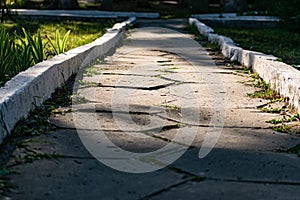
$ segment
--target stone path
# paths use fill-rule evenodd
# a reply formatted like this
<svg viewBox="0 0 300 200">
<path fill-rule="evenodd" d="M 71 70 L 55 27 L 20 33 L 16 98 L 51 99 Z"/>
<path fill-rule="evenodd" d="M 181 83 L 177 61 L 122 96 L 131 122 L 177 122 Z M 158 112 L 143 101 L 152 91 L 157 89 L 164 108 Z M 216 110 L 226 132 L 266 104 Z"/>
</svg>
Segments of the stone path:
<svg viewBox="0 0 300 200">
<path fill-rule="evenodd" d="M 300 191 L 300 158 L 294 155 L 276 152 L 276 149 L 292 147 L 299 143 L 300 137 L 272 131 L 266 121 L 281 116 L 259 112 L 255 107 L 268 101 L 248 98 L 246 94 L 256 89 L 244 84 L 250 78 L 225 66 L 217 66 L 205 50 L 188 35 L 170 29 L 155 27 L 145 27 L 129 30 L 127 38 L 115 54 L 107 58 L 102 62 L 94 65 L 78 76 L 72 108 L 75 111 L 53 115 L 49 120 L 57 126 L 57 130 L 24 141 L 24 147 L 20 147 L 14 152 L 8 165 L 18 173 L 10 175 L 15 189 L 5 195 L 14 199 L 231 199 L 299 199 Z M 22 163 L 30 154 L 35 161 Z M 40 155 L 48 155 L 48 159 L 35 160 Z M 165 22 L 161 22 L 156 25 L 167 27 Z"/>
</svg>

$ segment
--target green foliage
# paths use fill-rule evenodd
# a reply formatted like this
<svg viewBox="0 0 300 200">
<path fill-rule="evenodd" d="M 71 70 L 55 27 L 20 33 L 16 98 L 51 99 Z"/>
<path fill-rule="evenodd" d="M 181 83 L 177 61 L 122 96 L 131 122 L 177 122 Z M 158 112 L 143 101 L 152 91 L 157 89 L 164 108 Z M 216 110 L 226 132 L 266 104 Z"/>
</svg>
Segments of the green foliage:
<svg viewBox="0 0 300 200">
<path fill-rule="evenodd" d="M 30 66 L 32 66 L 34 62 L 33 63 L 32 52 L 32 48 L 29 43 L 28 43 L 23 39 L 20 36 L 19 38 L 20 43 L 16 43 L 16 49 L 15 47 L 18 56 L 16 56 L 15 64 L 16 68 L 15 72 L 13 73 L 16 74 L 20 72 L 25 70 Z"/>
<path fill-rule="evenodd" d="M 1 193 L 5 190 L 6 190 L 8 186 L 8 182 L 9 182 L 7 178 L 7 176 L 13 173 L 15 173 L 15 172 L 3 166 L 0 166 L 0 193 Z"/>
<path fill-rule="evenodd" d="M 42 61 L 50 57 L 55 54 L 63 53 L 65 51 L 90 42 L 103 35 L 106 27 L 112 26 L 113 20 L 106 23 L 79 22 L 71 21 L 56 22 L 36 21 L 23 21 L 19 24 L 15 23 L 5 23 L 0 26 L 0 87 L 7 81 L 20 72 L 23 71 L 37 63 Z M 41 33 L 47 35 L 49 39 L 43 37 Z M 66 30 L 72 30 L 72 36 L 70 36 L 70 31 Z M 50 38 L 56 38 L 53 40 L 49 41 Z M 63 37 L 60 36 L 60 31 L 63 35 Z"/>
<path fill-rule="evenodd" d="M 1 31 L 0 29 L 0 85 L 4 83 L 4 81 L 8 79 L 8 78 L 11 74 L 10 70 L 13 65 L 13 62 L 15 57 L 14 44 L 13 40 L 9 37 L 8 33 L 6 32 L 4 28 L 0 27 Z"/>
<path fill-rule="evenodd" d="M 50 43 L 56 55 L 61 54 L 59 53 L 63 53 L 65 52 L 66 44 L 67 41 L 70 33 L 71 31 L 69 30 L 64 36 L 62 40 L 61 39 L 60 34 L 58 29 L 57 28 L 55 36 L 55 40 L 53 41 L 47 34 L 46 37 Z"/>
<path fill-rule="evenodd" d="M 270 108 L 272 109 L 268 108 L 260 108 L 259 110 L 263 112 L 270 113 L 279 113 L 283 111 L 283 108 L 282 107 L 279 107 L 275 108 Z"/>
<path fill-rule="evenodd" d="M 25 38 L 28 43 L 30 47 L 34 64 L 41 62 L 46 59 L 46 55 L 45 50 L 46 43 L 44 43 L 40 33 L 40 31 L 39 30 L 36 36 L 32 35 L 29 33 L 23 28 L 22 29 L 25 36 Z"/>
<path fill-rule="evenodd" d="M 274 101 L 275 100 L 281 99 L 280 95 L 275 91 L 271 89 L 269 84 L 264 81 L 258 74 L 251 74 L 251 75 L 252 80 L 249 81 L 251 81 L 253 86 L 261 89 L 252 93 L 247 93 L 247 97 L 248 96 L 252 98 L 256 98 L 269 99 Z"/>
<path fill-rule="evenodd" d="M 266 121 L 267 123 L 276 124 L 287 122 L 299 121 L 299 115 L 298 113 L 290 117 L 287 117 L 285 116 L 281 119 L 273 119 Z"/>
<path fill-rule="evenodd" d="M 283 133 L 287 133 L 290 129 L 291 127 L 287 125 L 283 124 L 284 125 L 274 126 L 272 128 L 273 130 L 279 132 Z"/>
<path fill-rule="evenodd" d="M 298 154 L 299 157 L 300 155 L 300 144 L 297 144 L 297 145 L 293 147 L 286 150 L 285 152 L 289 153 Z"/>
<path fill-rule="evenodd" d="M 38 160 L 49 159 L 47 160 L 54 159 L 58 159 L 62 156 L 56 153 L 49 154 L 47 153 L 32 153 L 30 154 L 26 154 L 25 157 L 26 162 L 30 162 L 30 163 L 34 161 Z"/>
</svg>

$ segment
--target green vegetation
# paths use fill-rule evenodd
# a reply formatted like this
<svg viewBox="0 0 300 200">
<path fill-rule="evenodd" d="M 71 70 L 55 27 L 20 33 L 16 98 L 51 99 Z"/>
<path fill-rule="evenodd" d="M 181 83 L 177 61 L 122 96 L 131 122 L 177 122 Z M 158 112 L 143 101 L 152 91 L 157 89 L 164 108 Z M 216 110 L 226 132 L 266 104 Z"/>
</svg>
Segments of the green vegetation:
<svg viewBox="0 0 300 200">
<path fill-rule="evenodd" d="M 35 110 L 30 113 L 28 118 L 23 120 L 19 121 L 12 132 L 12 137 L 32 136 L 37 135 L 43 134 L 47 131 L 57 128 L 51 124 L 49 120 L 49 116 L 53 114 L 61 114 L 73 111 L 69 108 L 62 111 L 57 109 L 63 107 L 69 107 L 72 103 L 72 92 L 74 77 L 71 77 L 69 81 L 65 83 L 62 87 L 57 89 L 51 96 L 51 98 L 47 100 L 40 106 L 36 106 Z"/>
<path fill-rule="evenodd" d="M 286 150 L 279 150 L 280 152 L 284 152 L 288 153 L 297 154 L 299 157 L 300 155 L 300 144 L 297 144 L 297 145 L 293 147 Z"/>
<path fill-rule="evenodd" d="M 0 87 L 7 81 L 20 72 L 25 70 L 35 64 L 51 57 L 57 54 L 62 53 L 70 49 L 89 43 L 104 34 L 106 27 L 110 27 L 113 22 L 103 23 L 80 22 L 70 21 L 57 22 L 35 21 L 22 21 L 22 24 L 12 23 L 5 23 L 0 25 Z M 60 34 L 64 35 L 62 38 Z"/>
<path fill-rule="evenodd" d="M 7 177 L 9 175 L 13 173 L 15 173 L 15 172 L 3 166 L 0 166 L 0 194 L 7 189 L 8 186 L 9 188 L 8 184 L 9 186 L 9 181 Z"/>
<path fill-rule="evenodd" d="M 291 127 L 288 123 L 296 121 L 299 121 L 299 115 L 298 113 L 292 116 L 286 117 L 288 116 L 283 116 L 283 118 L 281 119 L 272 119 L 265 122 L 270 123 L 275 125 L 272 128 L 274 131 L 286 133 L 287 132 L 291 129 Z"/>
<path fill-rule="evenodd" d="M 53 40 L 46 35 L 46 37 L 48 40 L 50 44 L 53 48 L 55 52 L 56 56 L 57 55 L 61 53 L 64 53 L 65 51 L 66 43 L 70 33 L 70 30 L 68 31 L 67 32 L 64 36 L 62 40 L 61 40 L 58 28 L 56 31 L 55 38 L 55 40 Z"/>
<path fill-rule="evenodd" d="M 291 129 L 291 127 L 287 125 L 283 124 L 284 125 L 273 126 L 272 129 L 277 132 L 286 133 Z"/>
<path fill-rule="evenodd" d="M 29 154 L 26 154 L 25 157 L 25 161 L 28 162 L 32 162 L 37 160 L 48 159 L 57 159 L 61 157 L 61 155 L 54 153 L 50 154 L 46 153 L 33 153 Z"/>
<path fill-rule="evenodd" d="M 282 119 L 276 120 L 278 119 L 273 119 L 265 122 L 268 122 L 266 123 L 277 124 L 287 122 L 299 121 L 299 115 L 298 113 L 290 117 L 287 117 L 285 115 Z"/>
<path fill-rule="evenodd" d="M 256 91 L 253 93 L 248 93 L 247 95 L 252 98 L 257 98 L 268 99 L 272 101 L 276 101 L 282 99 L 279 94 L 275 91 L 271 89 L 269 84 L 265 82 L 262 78 L 257 75 L 259 74 L 252 74 L 251 77 L 252 78 L 250 81 L 254 87 L 260 88 L 260 90 Z"/>
<path fill-rule="evenodd" d="M 293 65 L 300 65 L 300 34 L 295 32 L 290 32 L 289 30 L 278 28 L 260 28 L 254 29 L 248 28 L 250 29 L 244 28 L 226 28 L 214 27 L 214 29 L 218 34 L 227 36 L 231 38 L 238 44 L 245 49 L 262 52 L 266 54 L 271 54 L 275 56 L 280 58 L 280 60 L 288 64 Z"/>
<path fill-rule="evenodd" d="M 278 107 L 276 108 L 270 108 L 272 109 L 266 108 L 259 108 L 260 111 L 268 113 L 279 113 L 284 110 L 283 109 L 282 107 Z"/>
</svg>

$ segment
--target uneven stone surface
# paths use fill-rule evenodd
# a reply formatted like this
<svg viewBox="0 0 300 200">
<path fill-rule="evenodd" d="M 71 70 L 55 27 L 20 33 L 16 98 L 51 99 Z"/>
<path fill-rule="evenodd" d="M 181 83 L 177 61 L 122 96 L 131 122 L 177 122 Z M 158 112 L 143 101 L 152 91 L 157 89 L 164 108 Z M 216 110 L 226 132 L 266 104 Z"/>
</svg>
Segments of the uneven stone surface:
<svg viewBox="0 0 300 200">
<path fill-rule="evenodd" d="M 266 55 L 262 53 L 243 49 L 234 43 L 232 39 L 221 35 L 215 34 L 213 29 L 212 29 L 203 23 L 194 18 L 190 18 L 189 21 L 190 24 L 195 24 L 200 33 L 208 38 L 209 41 L 216 43 L 219 45 L 223 55 L 228 58 L 232 61 L 237 61 L 246 67 L 251 69 L 255 72 L 266 82 L 270 84 L 271 88 L 278 92 L 282 97 L 287 98 L 290 106 L 294 108 L 298 112 L 300 112 L 300 107 L 299 102 L 300 91 L 299 87 L 300 83 L 299 78 L 300 72 L 293 67 L 284 63 L 277 61 L 276 57 L 272 55 Z M 251 17 L 257 21 L 260 21 L 259 18 L 262 20 L 266 19 L 274 21 L 279 20 L 275 18 L 270 18 L 260 17 L 258 18 L 254 16 Z M 230 14 L 224 18 L 230 21 L 234 21 L 235 16 Z M 208 15 L 205 17 L 211 17 L 216 18 L 216 15 Z M 243 16 L 240 18 L 246 17 L 246 20 L 250 20 L 248 16 Z M 250 24 L 242 22 L 245 24 L 249 25 Z"/>
<path fill-rule="evenodd" d="M 65 81 L 75 73 L 77 73 L 81 67 L 93 61 L 98 57 L 103 57 L 115 49 L 124 34 L 123 30 L 137 19 L 133 17 L 125 21 L 114 25 L 111 30 L 106 33 L 101 37 L 91 43 L 73 49 L 63 54 L 58 55 L 48 60 L 39 63 L 20 73 L 7 82 L 4 86 L 0 88 L 0 114 L 1 118 L 0 129 L 0 143 L 2 143 L 3 139 L 10 134 L 17 122 L 27 117 L 30 111 L 34 110 L 36 106 L 40 106 L 45 100 L 49 98 L 56 88 L 61 87 Z"/>
<path fill-rule="evenodd" d="M 54 114 L 49 119 L 52 124 L 56 125 L 56 130 L 33 138 L 24 140 L 22 145 L 13 152 L 7 166 L 18 173 L 10 175 L 13 187 L 3 195 L 14 199 L 172 199 L 297 199 L 300 191 L 300 159 L 296 155 L 276 152 L 280 149 L 286 149 L 294 146 L 300 142 L 300 136 L 274 132 L 265 121 L 282 118 L 277 114 L 262 113 L 255 107 L 268 104 L 268 100 L 248 98 L 247 94 L 257 89 L 248 84 L 251 77 L 222 65 L 217 66 L 205 50 L 188 35 L 164 28 L 156 27 L 146 27 L 131 30 L 123 46 L 119 48 L 115 54 L 94 65 L 78 76 L 74 86 L 72 112 Z"/>
</svg>

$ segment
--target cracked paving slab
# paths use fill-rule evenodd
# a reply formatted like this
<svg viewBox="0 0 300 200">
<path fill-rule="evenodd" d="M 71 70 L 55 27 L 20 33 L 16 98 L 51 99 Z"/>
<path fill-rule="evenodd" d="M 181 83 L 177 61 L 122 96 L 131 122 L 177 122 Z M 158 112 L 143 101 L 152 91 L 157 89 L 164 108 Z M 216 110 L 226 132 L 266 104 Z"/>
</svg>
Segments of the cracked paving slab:
<svg viewBox="0 0 300 200">
<path fill-rule="evenodd" d="M 129 30 L 128 38 L 115 54 L 88 68 L 81 74 L 73 98 L 72 112 L 51 115 L 49 122 L 56 126 L 56 130 L 24 141 L 24 146 L 19 147 L 12 155 L 9 164 L 18 173 L 10 176 L 14 184 L 14 189 L 5 195 L 14 199 L 180 199 L 263 199 L 265 198 L 294 199 L 299 196 L 300 186 L 300 159 L 294 155 L 276 152 L 277 149 L 293 147 L 300 142 L 300 136 L 274 132 L 265 121 L 280 118 L 279 114 L 260 113 L 255 107 L 267 104 L 268 100 L 248 98 L 247 93 L 255 92 L 256 88 L 244 84 L 249 82 L 248 76 L 222 66 L 216 66 L 206 51 L 187 34 L 183 34 L 169 29 L 156 27 L 148 27 Z M 142 164 L 158 167 L 159 170 L 146 173 L 131 173 L 121 172 L 107 166 L 108 161 L 117 163 L 121 161 L 127 162 L 122 169 L 129 170 L 136 159 Z M 206 141 L 213 142 L 216 138 L 216 145 L 205 158 L 199 159 L 199 150 Z M 38 159 L 28 162 L 26 155 L 38 156 L 43 155 L 58 155 L 51 159 Z M 135 156 L 128 159 L 121 156 L 120 151 L 146 155 L 142 157 Z M 168 159 L 173 157 L 182 151 L 183 155 L 172 163 L 167 163 Z M 104 148 L 103 154 L 95 155 L 94 151 L 103 152 L 98 143 Z M 159 155 L 147 154 L 162 149 Z M 102 164 L 96 158 L 106 160 Z M 219 135 L 215 135 L 215 131 L 221 131 Z M 171 149 L 163 149 L 173 144 Z"/>
</svg>

